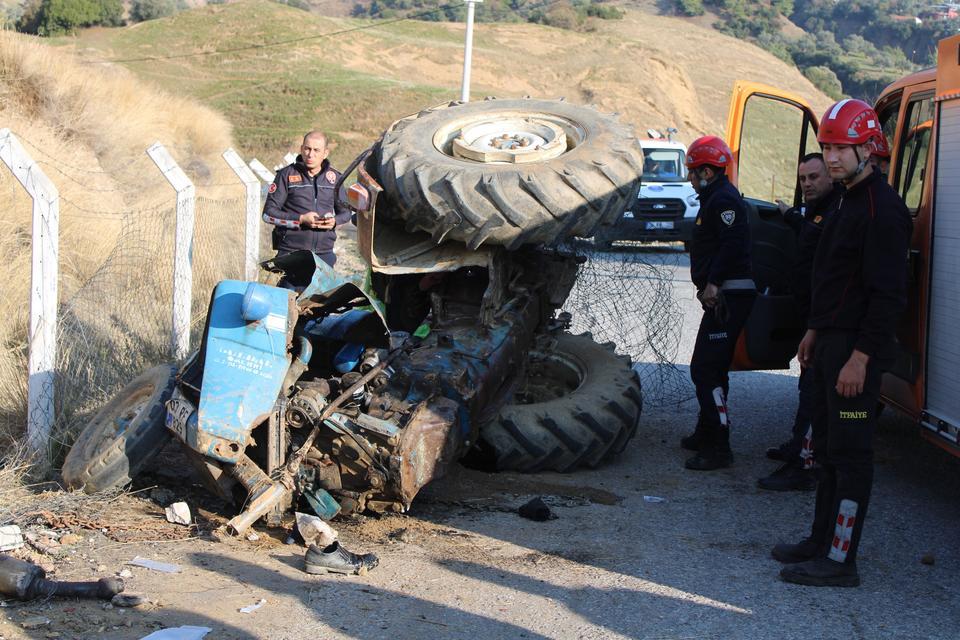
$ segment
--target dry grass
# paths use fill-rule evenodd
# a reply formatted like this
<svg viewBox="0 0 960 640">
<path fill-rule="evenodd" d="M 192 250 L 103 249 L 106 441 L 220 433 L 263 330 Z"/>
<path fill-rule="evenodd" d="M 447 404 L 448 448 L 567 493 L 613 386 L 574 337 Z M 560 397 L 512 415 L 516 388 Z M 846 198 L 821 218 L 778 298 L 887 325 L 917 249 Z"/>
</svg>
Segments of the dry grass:
<svg viewBox="0 0 960 640">
<path fill-rule="evenodd" d="M 0 31 L 0 122 L 9 127 L 60 191 L 60 269 L 61 337 L 58 363 L 59 383 L 75 391 L 59 395 L 57 408 L 61 416 L 76 416 L 88 411 L 132 369 L 152 359 L 167 344 L 170 286 L 164 270 L 171 257 L 173 191 L 143 151 L 155 141 L 163 142 L 198 187 L 198 195 L 212 202 L 239 202 L 243 191 L 219 154 L 232 144 L 231 126 L 222 116 L 190 99 L 167 94 L 140 81 L 124 69 L 91 67 L 76 60 L 72 54 L 21 34 Z M 0 164 L 0 198 L 4 199 L 0 248 L 5 258 L 0 274 L 3 283 L 0 312 L 6 321 L 0 325 L 0 451 L 12 451 L 25 425 L 26 341 L 29 306 L 31 227 L 31 200 L 6 167 Z M 219 267 L 218 252 L 234 254 L 235 247 L 218 246 L 219 238 L 204 238 L 196 266 L 202 285 L 194 291 L 204 299 Z"/>
</svg>

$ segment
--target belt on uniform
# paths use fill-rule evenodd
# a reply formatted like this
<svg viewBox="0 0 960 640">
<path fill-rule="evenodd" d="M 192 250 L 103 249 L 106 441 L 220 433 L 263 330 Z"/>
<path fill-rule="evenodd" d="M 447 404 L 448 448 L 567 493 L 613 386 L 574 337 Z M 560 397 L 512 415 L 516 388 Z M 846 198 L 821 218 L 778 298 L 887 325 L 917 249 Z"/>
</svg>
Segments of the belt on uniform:
<svg viewBox="0 0 960 640">
<path fill-rule="evenodd" d="M 725 291 L 744 290 L 756 291 L 756 287 L 755 282 L 751 279 L 747 278 L 745 279 L 729 279 L 722 282 L 720 289 Z"/>
</svg>

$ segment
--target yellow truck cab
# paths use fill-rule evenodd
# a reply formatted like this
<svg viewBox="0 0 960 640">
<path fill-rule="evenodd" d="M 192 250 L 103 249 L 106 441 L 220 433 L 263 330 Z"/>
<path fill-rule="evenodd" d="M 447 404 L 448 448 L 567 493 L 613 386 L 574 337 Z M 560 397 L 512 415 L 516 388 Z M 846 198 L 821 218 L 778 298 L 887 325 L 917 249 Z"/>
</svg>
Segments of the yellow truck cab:
<svg viewBox="0 0 960 640">
<path fill-rule="evenodd" d="M 885 88 L 875 107 L 892 149 L 888 180 L 901 196 L 915 219 L 909 256 L 890 256 L 890 260 L 903 260 L 910 279 L 908 307 L 898 332 L 899 354 L 895 367 L 884 376 L 882 401 L 917 420 L 926 438 L 960 457 L 960 171 L 960 34 L 940 41 L 937 66 L 905 77 Z M 762 215 L 776 206 L 776 199 L 799 205 L 800 191 L 796 176 L 798 161 L 805 154 L 820 149 L 816 141 L 817 115 L 802 97 L 756 83 L 737 82 L 728 115 L 727 139 L 737 163 L 730 175 L 755 209 L 751 212 L 752 254 L 760 296 L 739 344 L 735 364 L 739 369 L 785 368 L 802 333 L 782 278 L 796 251 L 794 236 L 776 215 Z"/>
</svg>

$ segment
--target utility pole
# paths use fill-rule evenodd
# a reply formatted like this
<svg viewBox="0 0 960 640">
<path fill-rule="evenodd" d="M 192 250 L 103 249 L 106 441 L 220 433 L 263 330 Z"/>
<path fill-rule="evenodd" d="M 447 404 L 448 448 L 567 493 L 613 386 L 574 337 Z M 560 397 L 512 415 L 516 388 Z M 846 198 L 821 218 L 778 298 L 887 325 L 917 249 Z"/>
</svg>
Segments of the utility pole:
<svg viewBox="0 0 960 640">
<path fill-rule="evenodd" d="M 465 0 L 467 8 L 464 62 L 462 80 L 461 101 L 465 102 L 469 102 L 471 71 L 472 53 L 473 28 L 475 9 L 475 5 L 484 0 Z"/>
</svg>

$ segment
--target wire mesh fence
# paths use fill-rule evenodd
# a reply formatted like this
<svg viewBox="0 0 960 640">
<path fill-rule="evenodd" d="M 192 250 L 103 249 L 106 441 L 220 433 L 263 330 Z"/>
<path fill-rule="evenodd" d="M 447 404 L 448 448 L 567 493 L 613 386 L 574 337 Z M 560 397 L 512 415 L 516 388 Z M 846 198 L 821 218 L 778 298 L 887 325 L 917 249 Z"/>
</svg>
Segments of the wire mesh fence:
<svg viewBox="0 0 960 640">
<path fill-rule="evenodd" d="M 675 254 L 651 254 L 628 250 L 612 252 L 598 250 L 588 241 L 573 244 L 571 249 L 585 259 L 579 270 L 577 281 L 564 307 L 572 316 L 571 330 L 575 333 L 590 332 L 597 342 L 615 342 L 617 351 L 630 356 L 641 382 L 645 405 L 662 406 L 678 404 L 694 396 L 688 376 L 675 365 L 680 344 L 683 315 L 674 295 L 673 280 L 678 261 Z"/>
</svg>

